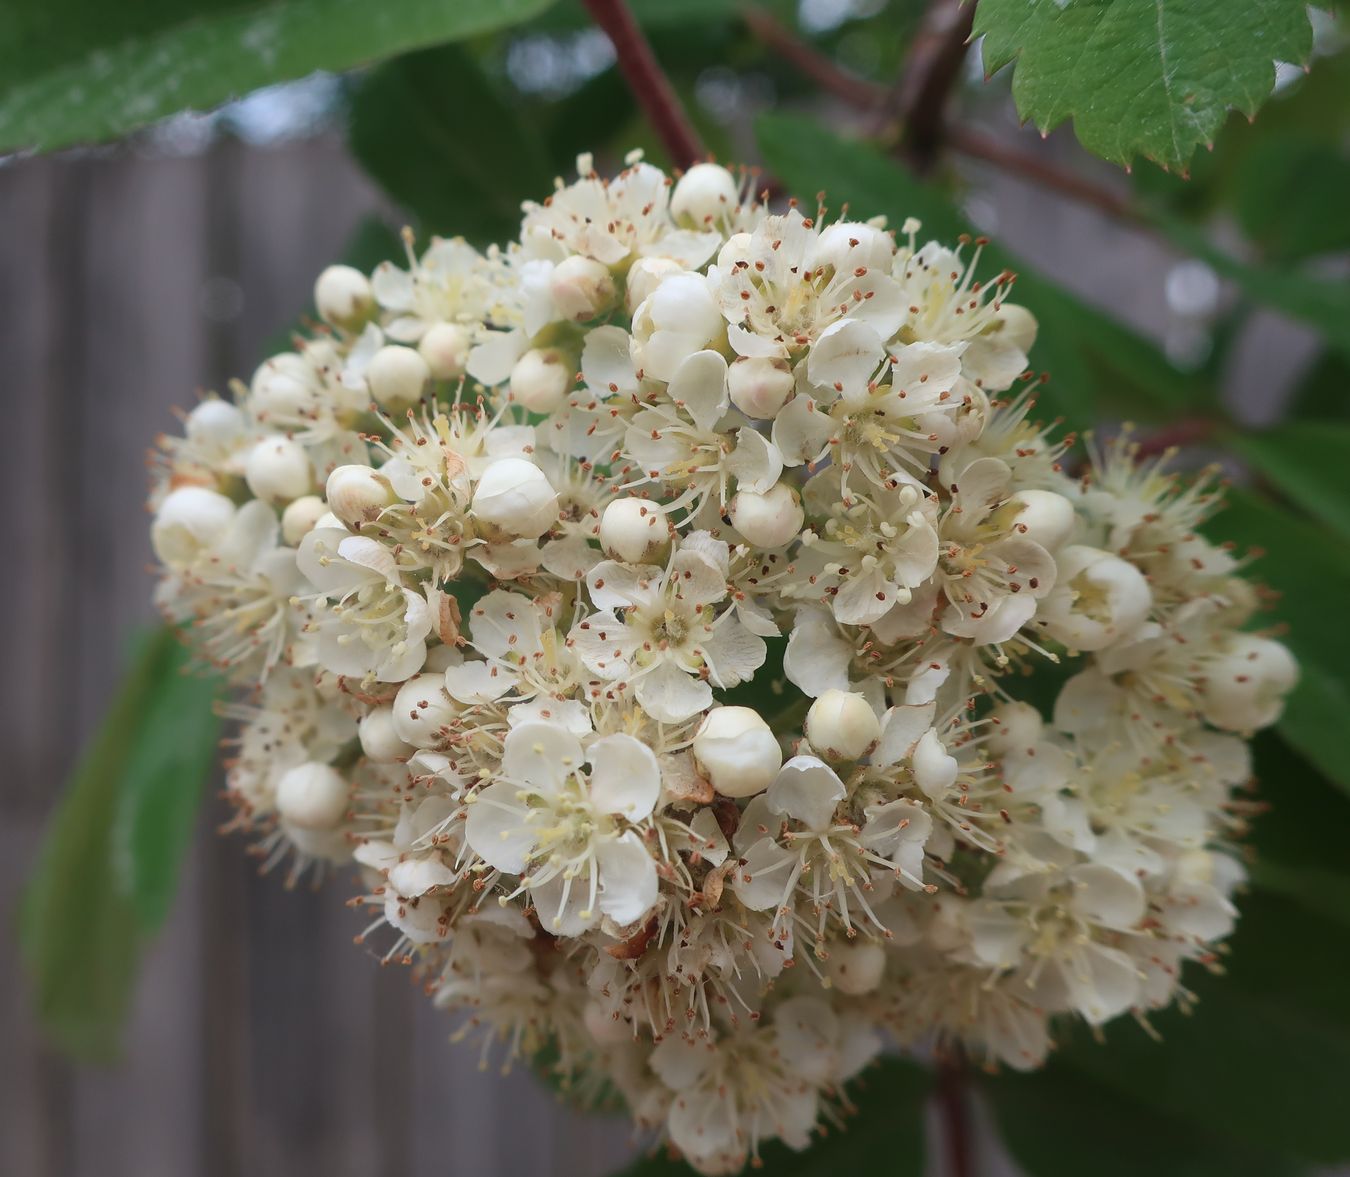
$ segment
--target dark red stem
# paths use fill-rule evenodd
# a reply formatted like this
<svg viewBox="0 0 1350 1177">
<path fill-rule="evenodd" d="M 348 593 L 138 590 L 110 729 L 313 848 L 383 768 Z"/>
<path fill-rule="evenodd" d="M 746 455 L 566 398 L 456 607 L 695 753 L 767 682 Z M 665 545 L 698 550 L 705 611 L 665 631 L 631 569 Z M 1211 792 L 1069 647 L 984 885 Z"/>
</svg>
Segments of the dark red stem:
<svg viewBox="0 0 1350 1177">
<path fill-rule="evenodd" d="M 939 1060 L 937 1067 L 937 1085 L 936 1100 L 940 1118 L 947 1165 L 947 1177 L 974 1177 L 974 1167 L 968 1082 L 964 1059 L 958 1055 Z"/>
<path fill-rule="evenodd" d="M 630 89 L 643 109 L 675 166 L 684 168 L 706 157 L 706 151 L 667 77 L 657 61 L 650 44 L 624 0 L 582 0 L 593 20 L 609 37 L 614 47 L 619 67 Z"/>
<path fill-rule="evenodd" d="M 900 151 L 920 174 L 931 169 L 943 144 L 946 130 L 946 111 L 951 92 L 959 81 L 971 34 L 975 3 L 961 0 L 935 0 L 926 14 L 905 62 L 899 82 L 893 93 L 890 113 L 899 117 L 901 124 Z"/>
</svg>

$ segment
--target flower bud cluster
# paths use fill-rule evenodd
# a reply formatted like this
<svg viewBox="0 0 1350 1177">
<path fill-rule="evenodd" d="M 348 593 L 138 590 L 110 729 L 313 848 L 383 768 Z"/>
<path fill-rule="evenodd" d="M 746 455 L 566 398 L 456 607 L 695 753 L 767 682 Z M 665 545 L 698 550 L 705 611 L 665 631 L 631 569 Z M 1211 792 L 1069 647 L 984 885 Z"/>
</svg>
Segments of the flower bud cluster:
<svg viewBox="0 0 1350 1177">
<path fill-rule="evenodd" d="M 883 1041 L 958 1043 L 981 1061 L 1031 1069 L 1045 1060 L 1057 1020 L 1143 1016 L 1183 995 L 1186 962 L 1208 962 L 1232 927 L 1248 734 L 1275 721 L 1297 672 L 1285 647 L 1251 628 L 1259 599 L 1230 553 L 1197 531 L 1216 501 L 1206 481 L 1188 486 L 1120 441 L 1097 450 L 1083 478 L 1062 468 L 1066 444 L 1033 423 L 1025 379 L 1036 322 L 1009 299 L 1011 275 L 979 276 L 980 244 L 922 242 L 918 228 L 771 212 L 727 169 L 702 163 L 674 181 L 638 159 L 607 180 L 582 156 L 578 179 L 525 209 L 518 242 L 485 252 L 445 239 L 371 274 L 331 266 L 315 287 L 322 328 L 264 364 L 230 399 L 206 399 L 162 450 L 152 500 L 160 605 L 202 656 L 253 693 L 230 712 L 241 724 L 228 778 L 240 821 L 294 869 L 354 863 L 381 954 L 417 966 L 438 1005 L 461 1013 L 464 1032 L 510 1056 L 547 1057 L 580 1092 L 609 1088 L 703 1173 L 735 1172 L 770 1137 L 802 1148 Z M 1028 679 L 1059 684 L 1047 712 L 1019 700 Z"/>
</svg>

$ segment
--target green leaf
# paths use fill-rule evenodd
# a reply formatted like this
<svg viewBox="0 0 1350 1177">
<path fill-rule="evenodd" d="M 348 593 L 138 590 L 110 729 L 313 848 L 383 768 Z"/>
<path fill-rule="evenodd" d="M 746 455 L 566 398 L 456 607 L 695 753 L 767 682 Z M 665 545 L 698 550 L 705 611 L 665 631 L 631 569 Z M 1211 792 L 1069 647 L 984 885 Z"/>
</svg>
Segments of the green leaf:
<svg viewBox="0 0 1350 1177">
<path fill-rule="evenodd" d="M 1062 1047 L 1052 1066 L 1064 1068 L 1078 1081 L 1094 1083 L 1183 1126 L 1239 1173 L 1309 1172 L 1315 1164 L 1335 1164 L 1350 1159 L 1350 1123 L 1343 1114 L 1343 1078 L 1350 1063 L 1350 1018 L 1344 998 L 1344 962 L 1350 958 L 1350 931 L 1284 898 L 1254 891 L 1237 899 L 1241 914 L 1221 976 L 1190 968 L 1184 980 L 1199 998 L 1190 1014 L 1176 1008 L 1149 1017 L 1157 1039 L 1126 1018 L 1105 1026 L 1103 1043 L 1077 1033 Z M 1148 1165 L 1148 1172 L 1195 1174 L 1225 1171 L 1181 1166 L 1160 1170 Z M 1164 1137 L 1157 1156 L 1164 1164 L 1171 1156 L 1172 1139 Z"/>
<path fill-rule="evenodd" d="M 1283 424 L 1259 434 L 1235 435 L 1229 438 L 1229 444 L 1254 470 L 1310 515 L 1338 532 L 1343 540 L 1350 541 L 1350 440 L 1350 424 L 1335 422 L 1301 422 Z"/>
<path fill-rule="evenodd" d="M 1004 267 L 1018 272 L 1013 299 L 1029 308 L 1041 325 L 1031 359 L 1036 368 L 1050 372 L 1052 379 L 1040 395 L 1042 408 L 1063 416 L 1072 428 L 1090 426 L 1105 403 L 1127 415 L 1166 415 L 1207 401 L 1212 393 L 1206 382 L 1176 370 L 1150 342 L 1070 295 L 997 246 L 987 246 L 980 269 L 991 277 Z M 883 212 L 895 228 L 911 215 L 923 221 L 923 234 L 948 242 L 973 231 L 942 194 L 866 144 L 841 139 L 837 133 L 805 119 L 765 115 L 756 124 L 758 142 L 769 168 L 811 208 L 821 183 L 827 181 L 833 209 L 847 202 L 852 216 L 866 218 Z"/>
<path fill-rule="evenodd" d="M 1274 89 L 1275 61 L 1305 62 L 1312 51 L 1312 29 L 1303 0 L 1087 0 L 979 0 L 973 33 L 984 38 L 982 50 L 986 75 L 1016 60 L 1012 91 L 1020 115 L 1046 132 L 1071 117 L 1079 141 L 1090 151 L 1127 167 L 1139 153 L 1171 169 L 1184 170 L 1198 146 L 1211 143 L 1232 108 L 1252 117 Z"/>
<path fill-rule="evenodd" d="M 399 202 L 418 217 L 427 231 L 465 237 L 477 243 L 509 240 L 518 233 L 523 198 L 541 199 L 551 191 L 552 170 L 541 138 L 521 115 L 519 102 L 508 100 L 471 54 L 453 45 L 402 56 L 376 69 L 362 85 L 351 106 L 350 139 L 353 152 L 369 173 Z"/>
<path fill-rule="evenodd" d="M 1294 391 L 1288 414 L 1291 418 L 1306 419 L 1350 419 L 1350 354 L 1327 350 L 1318 355 L 1303 374 Z"/>
<path fill-rule="evenodd" d="M 832 1129 L 806 1151 L 798 1153 L 775 1141 L 760 1150 L 764 1172 L 775 1177 L 834 1177 L 843 1173 L 884 1172 L 887 1177 L 920 1177 L 924 1169 L 924 1107 L 932 1083 L 930 1074 L 912 1062 L 888 1057 L 847 1085 L 855 1109 L 840 1129 Z M 621 1171 L 616 1177 L 688 1177 L 692 1171 L 686 1162 L 662 1155 L 644 1158 Z"/>
<path fill-rule="evenodd" d="M 1250 298 L 1307 323 L 1323 335 L 1327 343 L 1343 354 L 1350 355 L 1350 283 L 1320 278 L 1288 266 L 1245 262 L 1213 244 L 1201 230 L 1172 216 L 1157 213 L 1151 219 L 1181 249 L 1204 261 L 1220 275 L 1236 283 Z"/>
<path fill-rule="evenodd" d="M 1026 1075 L 1009 1074 L 984 1084 L 983 1091 L 993 1108 L 1001 1136 L 1020 1167 L 1030 1177 L 1137 1177 L 1145 1172 L 1155 1177 L 1291 1177 L 1305 1170 L 1302 1165 L 1236 1144 L 1219 1125 L 1206 1128 L 1159 1112 L 1053 1060 L 1046 1070 Z"/>
<path fill-rule="evenodd" d="M 144 939 L 164 916 L 202 782 L 199 774 L 215 741 L 214 721 L 192 714 L 190 708 L 210 709 L 210 690 L 181 679 L 185 658 L 170 630 L 160 629 L 142 644 L 132 668 L 82 759 L 50 826 L 20 907 L 19 942 L 42 1025 L 63 1048 L 76 1055 L 105 1060 L 116 1054 Z"/>
<path fill-rule="evenodd" d="M 1336 146 L 1328 145 L 1311 136 L 1298 134 L 1263 139 L 1248 152 L 1236 174 L 1234 192 L 1236 211 L 1244 229 L 1268 261 L 1288 263 L 1301 261 L 1319 254 L 1350 248 L 1350 218 L 1345 211 L 1346 192 L 1350 192 L 1350 158 Z"/>
<path fill-rule="evenodd" d="M 109 4 L 94 0 L 20 0 L 7 6 L 0 24 L 0 151 L 27 148 L 49 150 L 78 142 L 112 138 L 183 109 L 206 109 L 262 86 L 323 70 L 341 71 L 405 51 L 483 33 L 530 18 L 547 8 L 551 0 L 268 0 L 141 0 L 137 3 Z"/>
<path fill-rule="evenodd" d="M 1250 574 L 1279 592 L 1274 615 L 1288 627 L 1282 638 L 1300 661 L 1300 678 L 1278 727 L 1286 739 L 1341 788 L 1350 791 L 1350 763 L 1342 739 L 1346 716 L 1350 714 L 1350 691 L 1344 672 L 1350 661 L 1350 627 L 1340 624 L 1337 612 L 1345 585 L 1350 584 L 1350 549 L 1322 530 L 1249 491 L 1230 490 L 1227 507 L 1218 517 L 1212 533 L 1245 548 L 1261 549 L 1262 555 L 1250 564 Z"/>
</svg>

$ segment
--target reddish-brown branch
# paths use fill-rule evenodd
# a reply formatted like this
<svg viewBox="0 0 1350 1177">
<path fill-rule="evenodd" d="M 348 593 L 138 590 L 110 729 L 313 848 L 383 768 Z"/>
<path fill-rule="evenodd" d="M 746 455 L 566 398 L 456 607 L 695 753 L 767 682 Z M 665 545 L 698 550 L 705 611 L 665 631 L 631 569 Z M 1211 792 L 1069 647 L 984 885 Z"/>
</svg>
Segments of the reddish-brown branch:
<svg viewBox="0 0 1350 1177">
<path fill-rule="evenodd" d="M 641 106 L 675 165 L 683 168 L 706 157 L 706 151 L 672 86 L 656 59 L 650 44 L 624 0 L 582 0 L 594 21 L 608 36 L 614 47 L 619 67 L 630 89 Z"/>
<path fill-rule="evenodd" d="M 1188 417 L 1177 421 L 1145 436 L 1138 441 L 1134 454 L 1137 459 L 1159 456 L 1171 449 L 1201 444 L 1212 438 L 1218 426 L 1216 421 L 1210 418 Z"/>
<path fill-rule="evenodd" d="M 966 127 L 954 126 L 949 129 L 947 141 L 953 150 L 970 157 L 979 159 L 1095 208 L 1116 219 L 1138 222 L 1140 217 L 1123 196 L 1095 182 L 1021 149 L 1009 146 L 982 132 Z"/>
<path fill-rule="evenodd" d="M 975 5 L 974 0 L 935 0 L 926 14 L 905 62 L 899 82 L 893 91 L 888 113 L 898 117 L 901 123 L 900 149 L 914 168 L 921 173 L 930 169 L 944 143 L 946 111 L 951 92 L 959 81 L 971 34 Z"/>
<path fill-rule="evenodd" d="M 974 1171 L 969 1094 L 966 1067 L 963 1057 L 959 1054 L 938 1060 L 936 1100 L 941 1124 L 945 1154 L 947 1159 L 947 1177 L 973 1177 Z"/>
<path fill-rule="evenodd" d="M 831 59 L 784 25 L 768 10 L 756 4 L 744 4 L 739 11 L 749 32 L 764 45 L 775 52 L 823 90 L 851 105 L 865 110 L 874 109 L 886 102 L 889 91 L 887 87 L 857 77 L 842 69 Z"/>
</svg>

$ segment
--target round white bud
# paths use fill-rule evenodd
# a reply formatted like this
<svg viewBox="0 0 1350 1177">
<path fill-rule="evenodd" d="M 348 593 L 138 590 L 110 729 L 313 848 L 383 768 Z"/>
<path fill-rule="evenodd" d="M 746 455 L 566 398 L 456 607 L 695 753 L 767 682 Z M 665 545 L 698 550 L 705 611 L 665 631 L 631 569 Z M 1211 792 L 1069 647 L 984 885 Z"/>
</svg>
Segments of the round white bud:
<svg viewBox="0 0 1350 1177">
<path fill-rule="evenodd" d="M 1015 492 L 1009 501 L 1019 507 L 1015 522 L 1017 528 L 1024 536 L 1052 553 L 1064 544 L 1071 536 L 1075 528 L 1076 518 L 1073 504 L 1064 496 L 1051 491 L 1036 489 L 1026 489 Z"/>
<path fill-rule="evenodd" d="M 612 307 L 617 292 L 610 270 L 602 263 L 591 258 L 575 255 L 565 259 L 554 267 L 549 279 L 549 291 L 555 306 L 563 318 L 576 322 L 585 322 L 593 319 Z"/>
<path fill-rule="evenodd" d="M 804 511 L 798 495 L 792 487 L 780 481 L 762 495 L 748 490 L 738 490 L 730 502 L 728 514 L 733 527 L 753 546 L 768 549 L 783 547 L 798 536 L 804 523 Z"/>
<path fill-rule="evenodd" d="M 318 495 L 304 495 L 292 501 L 283 512 L 281 520 L 281 528 L 283 539 L 287 545 L 296 546 L 316 526 L 318 522 L 329 510 L 328 505 Z"/>
<path fill-rule="evenodd" d="M 613 558 L 627 563 L 638 564 L 663 562 L 670 545 L 669 525 L 662 507 L 643 499 L 628 497 L 613 500 L 606 506 L 601 519 L 599 537 L 605 552 Z"/>
<path fill-rule="evenodd" d="M 358 726 L 358 737 L 363 752 L 370 760 L 381 763 L 391 763 L 400 761 L 413 754 L 414 748 L 400 737 L 394 726 L 394 706 L 384 705 L 375 709 L 360 719 Z"/>
<path fill-rule="evenodd" d="M 492 462 L 483 473 L 473 494 L 471 509 L 475 518 L 510 535 L 525 538 L 537 538 L 550 529 L 558 519 L 558 497 L 542 470 L 524 458 L 504 457 Z"/>
<path fill-rule="evenodd" d="M 189 413 L 185 422 L 185 434 L 189 441 L 201 449 L 213 454 L 226 455 L 242 440 L 247 426 L 245 415 L 241 409 L 232 403 L 213 397 L 201 402 Z"/>
<path fill-rule="evenodd" d="M 704 229 L 716 224 L 735 210 L 739 203 L 738 185 L 732 173 L 720 165 L 705 162 L 696 164 L 689 168 L 675 184 L 670 203 L 671 216 L 679 223 L 691 228 Z"/>
<path fill-rule="evenodd" d="M 998 329 L 998 338 L 1014 346 L 1024 353 L 1030 351 L 1036 339 L 1038 331 L 1038 324 L 1031 312 L 1024 307 L 1016 304 L 1007 303 L 1002 305 L 994 316 L 1000 325 Z"/>
<path fill-rule="evenodd" d="M 314 298 L 319 315 L 327 322 L 345 329 L 353 329 L 366 319 L 374 306 L 374 298 L 370 282 L 364 274 L 352 267 L 344 265 L 331 265 L 321 273 L 315 283 Z"/>
<path fill-rule="evenodd" d="M 327 478 L 325 493 L 329 510 L 341 521 L 353 527 L 378 519 L 383 509 L 398 501 L 386 477 L 368 466 L 351 464 L 336 467 Z"/>
<path fill-rule="evenodd" d="M 258 418 L 264 420 L 273 417 L 296 417 L 312 405 L 316 393 L 312 368 L 303 356 L 293 352 L 286 352 L 271 357 L 262 363 L 255 373 L 250 386 L 251 407 Z"/>
<path fill-rule="evenodd" d="M 728 394 L 732 403 L 748 417 L 760 420 L 770 420 L 776 417 L 792 394 L 794 386 L 793 372 L 785 360 L 773 357 L 740 357 L 728 367 Z"/>
<path fill-rule="evenodd" d="M 1223 653 L 1207 664 L 1201 710 L 1206 720 L 1225 731 L 1250 732 L 1269 726 L 1279 718 L 1283 710 L 1285 696 L 1298 681 L 1298 667 L 1293 657 L 1282 643 L 1254 635 L 1239 633 L 1229 639 Z"/>
<path fill-rule="evenodd" d="M 418 352 L 427 365 L 432 377 L 438 380 L 456 379 L 464 374 L 473 338 L 466 327 L 454 323 L 440 322 L 434 324 L 426 330 L 418 344 Z"/>
<path fill-rule="evenodd" d="M 717 706 L 707 713 L 693 740 L 692 750 L 697 765 L 719 793 L 730 798 L 748 797 L 763 791 L 772 783 L 782 766 L 782 752 L 777 740 L 763 718 L 753 709 L 736 706 Z"/>
<path fill-rule="evenodd" d="M 392 725 L 397 738 L 414 747 L 427 748 L 436 746 L 443 732 L 459 713 L 462 708 L 446 693 L 443 673 L 432 672 L 419 674 L 403 683 L 395 698 L 392 709 Z"/>
<path fill-rule="evenodd" d="M 862 694 L 831 689 L 821 694 L 811 705 L 805 720 L 805 734 L 813 748 L 831 758 L 839 760 L 855 760 L 863 756 L 875 746 L 880 736 L 880 722 L 875 712 Z"/>
<path fill-rule="evenodd" d="M 1152 605 L 1151 590 L 1143 574 L 1133 564 L 1108 552 L 1083 545 L 1070 544 L 1056 553 L 1057 577 L 1054 588 L 1038 603 L 1037 620 L 1050 637 L 1077 651 L 1100 651 L 1131 634 L 1146 620 Z"/>
<path fill-rule="evenodd" d="M 341 824 L 348 808 L 350 789 L 347 781 L 330 765 L 307 761 L 290 769 L 280 777 L 276 791 L 276 804 L 279 816 L 286 823 L 304 830 L 331 831 Z"/>
<path fill-rule="evenodd" d="M 861 995 L 874 991 L 880 984 L 885 970 L 886 956 L 884 949 L 878 942 L 861 940 L 851 941 L 841 940 L 831 946 L 827 968 L 832 985 L 842 993 L 851 996 Z"/>
<path fill-rule="evenodd" d="M 378 350 L 371 359 L 365 373 L 368 386 L 373 399 L 384 408 L 392 410 L 405 409 L 415 404 L 421 399 L 431 375 L 428 363 L 416 349 L 400 345 L 386 345 Z"/>
<path fill-rule="evenodd" d="M 993 721 L 987 739 L 987 745 L 992 752 L 999 754 L 1014 752 L 1024 752 L 1032 748 L 1040 741 L 1044 726 L 1044 721 L 1038 710 L 1030 704 L 1018 701 L 1010 701 L 995 708 L 992 714 Z"/>
<path fill-rule="evenodd" d="M 551 413 L 562 405 L 573 383 L 574 368 L 563 353 L 554 348 L 536 348 L 525 352 L 511 369 L 509 388 L 512 398 L 532 413 Z"/>
<path fill-rule="evenodd" d="M 625 299 L 626 308 L 631 316 L 642 303 L 648 298 L 667 277 L 686 272 L 679 263 L 667 258 L 639 258 L 629 269 L 626 282 Z"/>
<path fill-rule="evenodd" d="M 180 569 L 191 565 L 201 553 L 214 547 L 222 538 L 234 517 L 236 508 L 226 496 L 204 487 L 184 486 L 173 491 L 161 502 L 151 529 L 152 547 L 158 559 L 167 566 Z"/>
<path fill-rule="evenodd" d="M 313 487 L 312 469 L 308 455 L 300 444 L 287 437 L 273 436 L 256 443 L 245 460 L 244 475 L 249 489 L 255 497 L 273 503 L 288 502 L 310 492 Z"/>
</svg>

